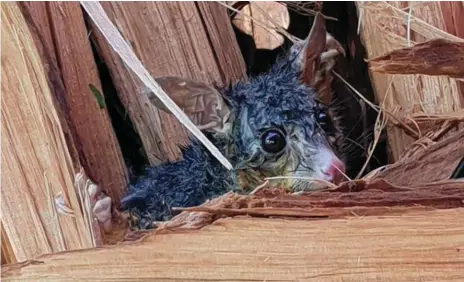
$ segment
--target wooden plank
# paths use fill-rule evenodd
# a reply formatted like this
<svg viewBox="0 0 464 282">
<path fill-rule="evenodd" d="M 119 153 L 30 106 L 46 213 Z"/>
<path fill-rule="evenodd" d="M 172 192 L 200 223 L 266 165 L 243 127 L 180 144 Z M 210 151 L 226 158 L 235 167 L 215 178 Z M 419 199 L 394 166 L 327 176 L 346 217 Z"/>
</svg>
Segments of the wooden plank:
<svg viewBox="0 0 464 282">
<path fill-rule="evenodd" d="M 204 26 L 202 18 L 196 3 L 192 2 L 138 2 L 137 4 L 120 2 L 101 2 L 109 17 L 119 29 L 122 34 L 132 45 L 136 54 L 153 77 L 169 75 L 175 75 L 204 82 L 222 85 L 228 80 L 235 78 L 237 73 L 245 74 L 245 68 L 235 41 L 228 42 L 228 49 L 218 45 L 226 38 L 232 38 L 230 24 L 225 20 L 220 24 Z M 98 30 L 93 28 L 93 36 L 98 46 L 99 51 L 108 66 L 119 96 L 139 134 L 150 163 L 156 164 L 166 160 L 176 160 L 179 156 L 180 152 L 177 145 L 186 143 L 186 132 L 173 116 L 163 113 L 152 107 L 143 93 L 143 88 L 138 80 L 122 64 L 118 55 L 108 47 L 107 43 Z M 221 38 L 212 37 L 213 48 L 207 32 L 216 29 L 215 34 L 223 34 Z M 231 65 L 222 58 L 237 62 Z M 216 3 L 208 3 L 208 5 L 219 5 Z"/>
<path fill-rule="evenodd" d="M 444 30 L 449 33 L 464 39 L 464 3 L 461 1 L 441 1 L 440 3 L 441 7 L 441 11 L 444 16 Z M 460 80 L 462 81 L 458 81 L 458 86 L 461 93 L 461 105 L 464 105 L 464 81 Z"/>
<path fill-rule="evenodd" d="M 440 2 L 428 2 L 416 3 L 401 1 L 403 2 L 357 2 L 358 12 L 361 17 L 360 23 L 361 31 L 361 37 L 366 47 L 368 59 L 383 55 L 397 49 L 403 48 L 409 45 L 433 39 L 440 38 L 456 41 L 464 41 L 458 37 L 444 31 L 443 24 L 447 15 L 440 13 Z M 385 108 L 392 113 L 395 107 L 400 106 L 407 114 L 420 110 L 428 114 L 451 112 L 463 108 L 462 92 L 458 87 L 458 80 L 446 76 L 406 75 L 396 75 L 371 72 L 371 79 L 379 102 L 385 101 Z M 389 144 L 393 157 L 393 161 L 397 160 L 405 148 L 409 146 L 414 140 L 405 134 L 402 129 L 389 124 L 387 128 Z M 408 16 L 409 9 L 408 4 L 411 10 L 411 17 Z"/>
<path fill-rule="evenodd" d="M 196 3 L 198 6 L 199 12 L 205 27 L 205 31 L 210 41 L 211 46 L 214 53 L 218 69 L 221 76 L 221 81 L 212 81 L 214 82 L 218 82 L 222 85 L 227 85 L 245 77 L 245 63 L 239 48 L 236 42 L 236 38 L 228 16 L 227 9 L 223 6 L 213 3 L 203 2 L 201 1 Z"/>
<path fill-rule="evenodd" d="M 55 47 L 53 41 L 52 33 L 48 16 L 47 3 L 43 2 L 31 2 L 25 1 L 18 4 L 27 23 L 32 37 L 34 41 L 38 52 L 41 58 L 45 62 L 43 66 L 49 80 L 49 85 L 51 93 L 54 97 L 55 107 L 58 117 L 60 121 L 65 138 L 73 164 L 74 170 L 78 171 L 81 165 L 79 161 L 79 154 L 76 142 L 76 133 L 70 120 L 69 112 L 65 98 L 66 92 L 61 76 L 56 56 Z"/>
<path fill-rule="evenodd" d="M 82 12 L 78 3 L 64 2 L 36 3 L 24 2 L 22 11 L 31 18 L 30 25 L 42 40 L 48 61 L 56 67 L 63 82 L 65 92 L 63 96 L 65 105 L 60 105 L 66 108 L 69 123 L 74 130 L 74 138 L 81 164 L 90 178 L 101 187 L 117 203 L 126 187 L 126 169 L 119 146 L 117 142 L 107 110 L 100 107 L 89 86 L 91 83 L 103 95 L 101 87 Z"/>
<path fill-rule="evenodd" d="M 1 73 L 2 139 L 1 149 L 2 153 L 1 206 L 2 222 L 16 258 L 19 261 L 31 258 L 44 253 L 89 247 L 93 246 L 92 239 L 85 223 L 74 186 L 74 160 L 72 160 L 54 98 L 40 54 L 17 3 L 1 3 L 2 23 Z M 65 216 L 58 214 L 54 202 L 54 197 L 61 193 L 73 216 Z"/>
<path fill-rule="evenodd" d="M 106 108 L 101 108 L 89 85 L 91 84 L 103 95 L 97 69 L 92 52 L 81 8 L 79 2 L 49 2 L 48 6 L 56 53 L 64 84 L 67 92 L 66 99 L 71 119 L 75 127 L 80 146 L 81 163 L 89 177 L 111 197 L 114 203 L 118 203 L 125 190 L 127 183 L 125 164 Z"/>
<path fill-rule="evenodd" d="M 29 1 L 25 1 L 18 4 L 23 12 L 23 15 L 29 23 L 31 27 L 35 28 L 35 33 L 37 33 L 32 36 L 40 37 L 44 46 L 45 51 L 50 54 L 50 58 L 57 67 L 57 59 L 55 55 L 55 47 L 53 41 L 52 31 L 48 14 L 48 4 L 45 2 Z"/>
<path fill-rule="evenodd" d="M 464 215 L 463 209 L 411 213 L 401 216 L 367 217 L 355 217 L 344 219 L 306 221 L 298 220 L 251 218 L 223 219 L 198 231 L 150 235 L 141 241 L 109 247 L 45 255 L 35 261 L 2 267 L 2 281 L 25 280 L 43 281 L 114 280 L 133 281 L 143 279 L 177 280 L 266 281 L 305 281 L 309 280 L 340 281 L 370 281 L 374 280 L 391 281 L 462 281 L 464 277 L 464 227 L 461 219 Z"/>
<path fill-rule="evenodd" d="M 440 3 L 441 13 L 445 16 L 443 17 L 444 23 L 443 23 L 445 31 L 461 38 L 464 38 L 464 3 L 457 1 L 441 1 Z"/>
</svg>

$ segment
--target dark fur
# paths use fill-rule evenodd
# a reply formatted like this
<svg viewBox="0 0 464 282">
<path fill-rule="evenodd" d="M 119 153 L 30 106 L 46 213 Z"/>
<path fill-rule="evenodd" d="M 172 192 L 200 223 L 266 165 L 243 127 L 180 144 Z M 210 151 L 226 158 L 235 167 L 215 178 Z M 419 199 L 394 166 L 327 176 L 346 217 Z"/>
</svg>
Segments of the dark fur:
<svg viewBox="0 0 464 282">
<path fill-rule="evenodd" d="M 183 149 L 183 160 L 173 163 L 168 163 L 155 167 L 148 167 L 145 174 L 139 176 L 136 182 L 131 185 L 128 194 L 122 201 L 122 207 L 136 215 L 140 220 L 139 227 L 149 227 L 146 222 L 168 220 L 173 216 L 171 207 L 186 207 L 199 205 L 207 200 L 230 191 L 239 191 L 243 188 L 238 183 L 238 170 L 246 171 L 251 176 L 261 175 L 274 176 L 291 173 L 304 175 L 310 174 L 315 165 L 310 156 L 316 154 L 321 147 L 327 144 L 337 150 L 339 139 L 338 127 L 334 124 L 332 129 L 324 132 L 317 122 L 316 113 L 325 108 L 316 101 L 316 94 L 314 90 L 301 84 L 299 79 L 300 71 L 298 64 L 295 65 L 296 54 L 290 52 L 288 57 L 280 58 L 269 72 L 220 90 L 225 98 L 231 110 L 231 129 L 225 133 L 207 134 L 208 137 L 230 161 L 234 167 L 235 171 L 228 171 L 209 153 L 199 141 L 192 139 L 191 145 Z M 282 155 L 268 155 L 260 149 L 260 132 L 273 125 L 283 130 L 293 143 Z M 328 134 L 338 140 L 332 143 L 327 141 Z M 251 185 L 259 185 L 251 180 Z"/>
</svg>

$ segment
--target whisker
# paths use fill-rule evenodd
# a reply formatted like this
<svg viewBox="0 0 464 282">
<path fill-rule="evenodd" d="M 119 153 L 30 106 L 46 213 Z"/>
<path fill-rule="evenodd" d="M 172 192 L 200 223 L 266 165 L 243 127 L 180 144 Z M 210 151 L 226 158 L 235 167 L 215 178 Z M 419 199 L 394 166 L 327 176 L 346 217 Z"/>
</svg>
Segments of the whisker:
<svg viewBox="0 0 464 282">
<path fill-rule="evenodd" d="M 353 142 L 350 144 L 354 145 L 359 146 L 357 147 L 363 149 L 363 152 L 366 153 L 367 153 L 368 150 L 365 147 L 358 143 L 356 141 L 349 138 L 344 138 L 348 141 Z M 374 156 L 371 157 L 379 163 L 382 163 Z"/>
<path fill-rule="evenodd" d="M 363 117 L 361 116 L 351 128 L 350 131 L 346 134 L 344 135 L 349 136 L 351 134 L 356 127 L 361 121 Z"/>
<path fill-rule="evenodd" d="M 331 188 L 335 188 L 338 186 L 334 184 L 322 179 L 313 178 L 309 177 L 291 176 L 275 176 L 273 177 L 268 177 L 264 179 L 267 180 L 271 180 L 288 179 L 292 179 L 303 180 L 311 182 L 319 182 L 327 185 L 331 187 Z"/>
<path fill-rule="evenodd" d="M 342 171 L 339 167 L 335 166 L 334 166 L 339 172 L 340 173 L 348 180 L 351 181 L 353 180 L 345 174 L 346 173 Z"/>
<path fill-rule="evenodd" d="M 355 141 L 359 142 L 363 142 L 364 141 L 369 140 L 369 138 L 371 138 L 374 133 L 375 132 L 371 131 L 369 133 L 365 133 L 368 131 L 364 132 L 355 139 Z"/>
</svg>

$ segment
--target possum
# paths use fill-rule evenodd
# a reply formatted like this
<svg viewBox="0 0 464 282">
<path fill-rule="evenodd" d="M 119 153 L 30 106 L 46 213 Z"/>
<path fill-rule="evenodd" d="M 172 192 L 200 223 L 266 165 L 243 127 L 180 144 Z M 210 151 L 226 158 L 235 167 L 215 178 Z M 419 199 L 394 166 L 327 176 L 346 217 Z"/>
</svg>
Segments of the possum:
<svg viewBox="0 0 464 282">
<path fill-rule="evenodd" d="M 299 43 L 295 43 L 285 55 L 278 59 L 268 72 L 222 88 L 178 77 L 163 77 L 155 79 L 166 93 L 176 102 L 229 161 L 233 166 L 232 170 L 226 169 L 206 148 L 200 141 L 191 136 L 189 146 L 182 147 L 182 160 L 147 167 L 130 186 L 121 203 L 122 209 L 138 218 L 138 228 L 145 229 L 154 227 L 150 223 L 171 219 L 175 215 L 171 207 L 188 207 L 200 205 L 206 201 L 229 192 L 247 193 L 262 183 L 265 177 L 287 176 L 280 182 L 294 192 L 311 190 L 309 178 L 315 178 L 334 183 L 340 182 L 343 178 L 345 167 L 340 148 L 344 138 L 335 114 L 329 105 L 331 93 L 322 87 L 335 63 L 336 56 L 344 52 L 339 43 L 326 32 L 323 18 L 318 14 L 307 38 Z M 157 107 L 169 112 L 153 94 L 149 100 Z"/>
</svg>

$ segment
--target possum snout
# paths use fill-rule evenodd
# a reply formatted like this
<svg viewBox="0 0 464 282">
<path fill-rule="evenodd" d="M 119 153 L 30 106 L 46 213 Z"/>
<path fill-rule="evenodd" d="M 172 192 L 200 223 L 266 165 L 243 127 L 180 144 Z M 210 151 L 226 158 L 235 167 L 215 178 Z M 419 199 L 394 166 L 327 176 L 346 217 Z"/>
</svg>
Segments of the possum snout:
<svg viewBox="0 0 464 282">
<path fill-rule="evenodd" d="M 344 180 L 345 176 L 345 164 L 332 152 L 326 149 L 321 153 L 321 158 L 324 158 L 323 163 L 324 164 L 320 167 L 320 171 L 323 179 L 332 183 L 338 184 Z"/>
<path fill-rule="evenodd" d="M 325 135 L 321 134 L 311 137 L 305 134 L 301 134 L 305 131 L 300 131 L 292 145 L 291 153 L 293 162 L 295 180 L 291 185 L 293 191 L 312 190 L 312 180 L 317 179 L 337 184 L 345 180 L 345 163 L 339 158 L 325 139 Z"/>
</svg>

